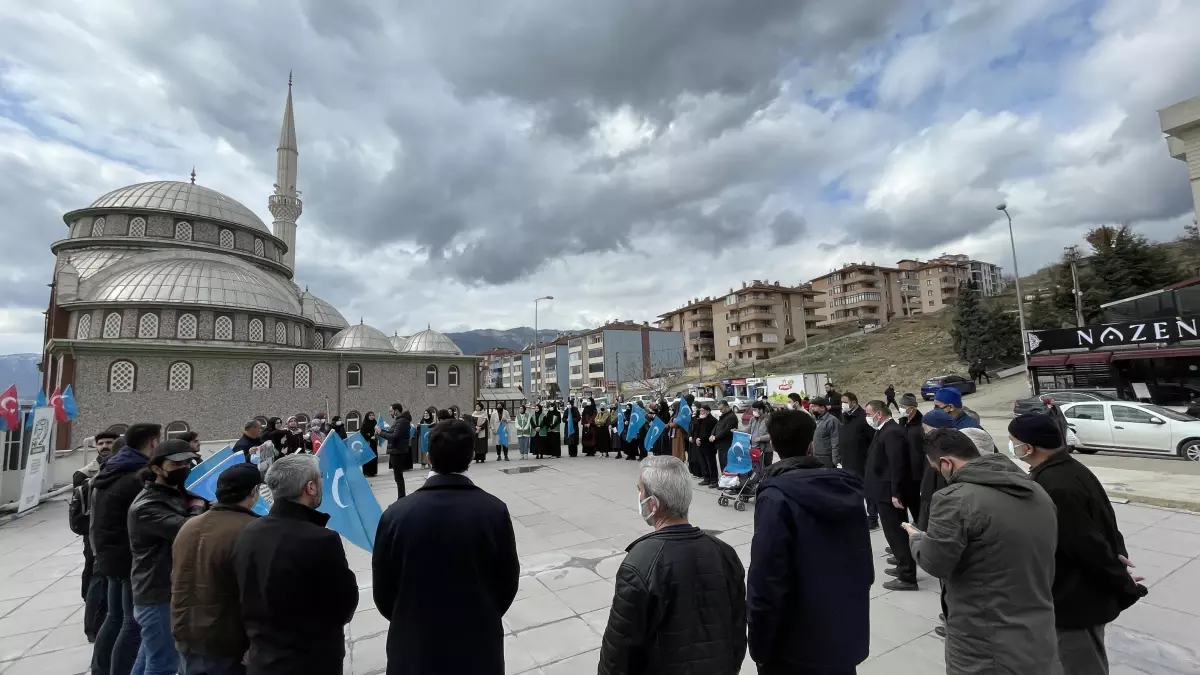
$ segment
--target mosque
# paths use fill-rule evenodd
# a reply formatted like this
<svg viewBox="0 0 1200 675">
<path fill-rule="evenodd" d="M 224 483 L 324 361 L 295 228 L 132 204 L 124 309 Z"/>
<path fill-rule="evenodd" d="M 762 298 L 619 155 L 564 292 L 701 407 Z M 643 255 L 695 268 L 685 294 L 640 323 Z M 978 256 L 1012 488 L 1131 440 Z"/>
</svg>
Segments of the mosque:
<svg viewBox="0 0 1200 675">
<path fill-rule="evenodd" d="M 73 422 L 59 425 L 58 448 L 74 447 L 96 432 L 142 421 L 162 424 L 166 437 L 195 430 L 204 441 L 238 438 L 247 419 L 296 416 L 303 422 L 320 411 L 344 417 L 351 432 L 369 410 L 384 414 L 394 401 L 416 410 L 431 406 L 470 410 L 477 395 L 477 357 L 467 356 L 446 336 L 430 328 L 408 337 L 390 336 L 362 322 L 351 326 L 336 308 L 294 283 L 296 224 L 303 210 L 297 185 L 298 151 L 290 80 L 277 155 L 277 181 L 267 203 L 273 220 L 270 228 L 246 206 L 219 192 L 192 182 L 156 181 L 119 188 L 64 216 L 69 235 L 51 245 L 56 258 L 46 323 L 41 371 L 46 392 L 72 385 L 81 415 Z"/>
</svg>

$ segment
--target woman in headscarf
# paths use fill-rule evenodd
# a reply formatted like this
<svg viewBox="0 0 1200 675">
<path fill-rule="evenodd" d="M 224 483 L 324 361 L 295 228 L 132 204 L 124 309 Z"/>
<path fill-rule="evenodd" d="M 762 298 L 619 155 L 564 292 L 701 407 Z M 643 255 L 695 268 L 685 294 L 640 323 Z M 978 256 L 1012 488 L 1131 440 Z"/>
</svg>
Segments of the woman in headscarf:
<svg viewBox="0 0 1200 675">
<path fill-rule="evenodd" d="M 546 424 L 547 432 L 545 446 L 543 449 L 544 454 L 548 455 L 555 458 L 560 458 L 562 453 L 562 438 L 561 431 L 562 415 L 559 411 L 556 403 L 551 403 L 549 410 L 546 415 Z"/>
<path fill-rule="evenodd" d="M 271 441 L 275 445 L 277 449 L 281 446 L 281 442 L 283 422 L 280 417 L 270 417 L 263 431 L 263 439 Z"/>
<path fill-rule="evenodd" d="M 636 438 L 636 442 L 638 450 L 638 460 L 642 460 L 647 458 L 651 452 L 650 448 L 646 448 L 646 438 L 650 424 L 650 418 L 653 412 L 646 410 L 639 400 L 637 405 L 643 408 L 643 412 L 645 421 L 639 430 Z M 661 443 L 662 438 L 660 434 L 659 441 Z"/>
<path fill-rule="evenodd" d="M 613 416 L 608 412 L 607 406 L 600 406 L 594 423 L 593 440 L 593 454 L 600 453 L 607 458 L 612 448 L 612 444 L 609 426 Z"/>
<path fill-rule="evenodd" d="M 474 421 L 476 433 L 475 446 L 475 463 L 482 463 L 486 461 L 488 449 L 489 421 L 488 414 L 484 408 L 483 403 L 479 402 L 475 404 L 475 410 L 472 414 Z"/>
<path fill-rule="evenodd" d="M 518 413 L 515 420 L 515 424 L 518 440 L 520 459 L 527 459 L 530 451 L 530 443 L 532 432 L 532 417 L 528 411 L 527 405 L 523 404 L 519 408 Z"/>
<path fill-rule="evenodd" d="M 656 442 L 653 448 L 647 448 L 648 451 L 655 455 L 661 455 L 670 454 L 674 437 L 674 426 L 672 420 L 674 416 L 672 406 L 664 399 L 660 398 L 656 408 L 654 416 L 662 422 L 666 427 Z"/>
<path fill-rule="evenodd" d="M 322 424 L 319 420 L 312 420 L 310 424 L 309 432 L 304 435 L 304 447 L 307 452 L 315 454 L 319 451 L 321 443 L 324 437 L 321 432 Z"/>
<path fill-rule="evenodd" d="M 510 438 L 505 438 L 506 443 L 501 443 L 501 427 L 506 426 L 506 435 L 511 436 L 511 421 L 502 402 L 497 402 L 494 409 L 489 413 L 489 444 L 495 447 L 497 454 L 497 461 L 509 461 L 508 454 L 508 442 Z"/>
<path fill-rule="evenodd" d="M 297 418 L 293 416 L 288 418 L 287 422 L 279 443 L 275 443 L 281 456 L 293 454 L 302 452 L 304 447 L 303 438 L 303 431 L 300 427 Z"/>
<path fill-rule="evenodd" d="M 570 457 L 576 457 L 578 453 L 578 448 L 581 430 L 581 425 L 580 414 L 574 398 L 569 398 L 566 407 L 563 412 L 563 432 Z"/>
<path fill-rule="evenodd" d="M 587 398 L 581 415 L 580 434 L 580 438 L 584 454 L 589 457 L 594 457 L 597 451 L 596 445 L 597 423 L 598 412 L 593 398 Z"/>
<path fill-rule="evenodd" d="M 366 477 L 375 477 L 378 472 L 378 422 L 375 412 L 367 412 L 365 418 L 360 427 L 359 432 L 367 442 L 372 452 L 376 455 L 363 466 L 363 472 Z M 346 439 L 345 425 L 341 421 L 340 417 L 333 417 L 333 427 L 341 438 Z"/>
<path fill-rule="evenodd" d="M 547 429 L 545 424 L 548 418 L 542 404 L 538 402 L 535 406 L 531 421 L 532 425 L 531 450 L 536 459 L 542 459 L 546 436 Z"/>
<path fill-rule="evenodd" d="M 418 422 L 412 425 L 410 440 L 409 444 L 411 456 L 414 458 L 414 462 L 420 464 L 422 468 L 428 468 L 427 448 L 421 445 L 422 432 L 425 427 L 430 427 L 436 423 L 437 409 L 430 405 L 422 414 Z"/>
<path fill-rule="evenodd" d="M 342 440 L 346 440 L 348 436 L 346 431 L 345 424 L 340 416 L 336 416 L 331 417 L 330 430 L 338 435 Z"/>
<path fill-rule="evenodd" d="M 688 433 L 674 422 L 678 415 L 680 405 L 691 405 L 691 400 L 685 397 L 677 401 L 671 408 L 669 428 L 672 433 L 669 450 L 672 455 L 684 462 L 688 462 Z M 699 472 L 700 465 L 696 456 L 697 461 L 695 465 L 696 471 Z M 698 478 L 701 473 L 694 473 Z"/>
</svg>

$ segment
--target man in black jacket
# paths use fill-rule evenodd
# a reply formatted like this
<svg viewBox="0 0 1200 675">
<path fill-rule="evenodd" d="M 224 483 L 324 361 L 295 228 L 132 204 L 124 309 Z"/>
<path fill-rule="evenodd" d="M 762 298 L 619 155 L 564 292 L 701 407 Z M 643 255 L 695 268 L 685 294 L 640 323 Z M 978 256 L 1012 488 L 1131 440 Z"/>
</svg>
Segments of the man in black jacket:
<svg viewBox="0 0 1200 675">
<path fill-rule="evenodd" d="M 261 423 L 257 420 L 252 419 L 244 425 L 244 434 L 234 445 L 232 449 L 235 452 L 242 452 L 245 458 L 246 462 L 250 462 L 250 455 L 262 444 L 262 428 Z"/>
<path fill-rule="evenodd" d="M 908 522 L 908 511 L 912 511 L 914 521 L 919 509 L 921 468 L 912 464 L 905 431 L 892 417 L 891 411 L 883 401 L 875 400 L 866 405 L 867 422 L 876 430 L 868 455 L 865 482 L 866 499 L 875 501 L 884 534 L 897 562 L 894 568 L 884 570 L 896 579 L 883 584 L 884 589 L 898 591 L 918 591 L 916 579 L 916 563 L 908 549 L 908 536 L 901 524 Z"/>
<path fill-rule="evenodd" d="M 599 655 L 599 675 L 665 675 L 701 673 L 708 675 L 735 675 L 740 669 L 746 653 L 746 598 L 743 567 L 733 547 L 688 523 L 687 516 L 692 497 L 691 477 L 686 464 L 671 455 L 656 455 L 643 461 L 638 481 L 639 514 L 655 531 L 631 543 L 615 579 L 615 594 Z"/>
<path fill-rule="evenodd" d="M 106 586 L 104 577 L 94 573 L 94 554 L 89 538 L 91 514 L 91 481 L 98 473 L 100 468 L 114 452 L 113 445 L 118 436 L 114 431 L 103 431 L 94 435 L 97 458 L 72 475 L 73 492 L 68 507 L 70 530 L 82 537 L 84 558 L 81 593 L 85 605 L 83 628 L 88 641 L 93 643 L 106 614 Z"/>
<path fill-rule="evenodd" d="M 874 431 L 870 426 L 855 394 L 851 392 L 841 395 L 842 425 L 838 437 L 841 467 L 863 479 L 865 475 L 868 452 L 874 436 Z M 865 502 L 869 529 L 874 530 L 879 528 L 879 519 L 875 502 L 868 497 Z M 832 399 L 830 411 L 833 415 Z"/>
<path fill-rule="evenodd" d="M 849 674 L 868 656 L 870 640 L 869 605 L 874 573 L 870 540 L 862 505 L 862 479 L 844 470 L 823 468 L 818 458 L 805 455 L 816 431 L 813 417 L 801 411 L 776 411 L 767 426 L 780 460 L 766 469 L 756 497 L 753 539 L 747 589 L 747 611 L 750 655 L 757 664 L 760 675 Z"/>
<path fill-rule="evenodd" d="M 1010 454 L 1032 466 L 1030 477 L 1048 493 L 1056 506 L 1058 529 L 1053 594 L 1060 663 L 1065 675 L 1108 673 L 1108 661 L 1104 643 L 1104 627 L 1148 592 L 1130 573 L 1128 555 L 1113 509 L 1104 488 L 1088 468 L 1074 459 L 1062 448 L 1059 428 L 1049 416 L 1031 413 L 1014 418 L 1008 427 Z"/>
<path fill-rule="evenodd" d="M 125 445 L 103 465 L 92 483 L 90 536 L 95 556 L 95 573 L 105 577 L 107 589 L 107 616 L 96 637 L 91 668 L 93 675 L 123 675 L 131 672 L 140 643 L 140 633 L 133 612 L 133 594 L 131 580 L 132 559 L 127 517 L 131 505 L 143 488 L 143 482 L 138 472 L 147 465 L 149 457 L 157 446 L 161 427 L 156 424 L 133 424 L 126 432 Z"/>
<path fill-rule="evenodd" d="M 712 415 L 710 405 L 703 404 L 699 407 L 698 418 L 693 420 L 689 441 L 688 454 L 690 459 L 693 452 L 697 455 L 702 480 L 699 486 L 715 486 L 719 477 L 716 447 L 711 439 L 717 422 Z"/>
<path fill-rule="evenodd" d="M 373 595 L 377 609 L 390 623 L 387 642 L 388 673 L 468 673 L 480 675 L 501 675 L 505 672 L 502 618 L 517 594 L 520 570 L 513 526 L 505 503 L 474 485 L 465 475 L 474 457 L 475 432 L 472 425 L 460 420 L 447 420 L 436 424 L 430 432 L 428 456 L 434 473 L 414 494 L 389 506 L 380 520 L 372 561 Z"/>
<path fill-rule="evenodd" d="M 826 392 L 826 398 L 829 403 L 829 412 L 840 418 L 842 417 L 844 412 L 843 407 L 843 398 L 842 394 L 838 392 L 832 383 L 825 384 Z"/>
<path fill-rule="evenodd" d="M 341 675 L 345 653 L 344 626 L 350 622 L 359 601 L 356 575 L 350 570 L 339 534 L 325 528 L 330 516 L 316 510 L 323 498 L 322 478 L 317 458 L 306 453 L 279 458 L 271 465 L 264 479 L 275 500 L 269 514 L 245 526 L 234 545 L 233 560 L 245 627 L 249 638 L 248 673 L 255 675 Z"/>
<path fill-rule="evenodd" d="M 404 472 L 413 468 L 412 453 L 409 442 L 412 434 L 411 417 L 404 415 L 403 405 L 394 402 L 391 406 L 391 414 L 393 421 L 391 428 L 387 430 L 378 429 L 378 435 L 387 441 L 389 460 L 389 464 L 392 469 L 395 483 L 398 491 L 397 501 L 406 496 L 406 488 L 404 482 Z"/>
<path fill-rule="evenodd" d="M 737 413 L 733 412 L 727 401 L 722 400 L 719 404 L 720 415 L 708 439 L 714 444 L 718 466 L 718 477 L 725 469 L 728 451 L 731 447 L 733 438 L 732 433 L 738 430 L 739 422 Z"/>
</svg>

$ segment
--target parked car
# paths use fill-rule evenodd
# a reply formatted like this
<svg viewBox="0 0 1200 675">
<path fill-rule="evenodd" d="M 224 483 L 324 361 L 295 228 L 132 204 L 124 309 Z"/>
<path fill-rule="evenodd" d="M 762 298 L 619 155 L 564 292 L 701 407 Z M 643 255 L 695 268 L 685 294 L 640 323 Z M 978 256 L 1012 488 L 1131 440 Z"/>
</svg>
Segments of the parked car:
<svg viewBox="0 0 1200 675">
<path fill-rule="evenodd" d="M 1188 416 L 1158 405 L 1123 401 L 1091 401 L 1070 403 L 1061 406 L 1068 423 L 1068 441 L 1078 453 L 1091 454 L 1102 450 L 1115 452 L 1175 456 L 1192 461 L 1200 461 L 1200 420 Z"/>
<path fill-rule="evenodd" d="M 750 402 L 747 400 L 733 395 L 722 397 L 721 400 L 728 403 L 728 404 L 733 411 L 739 413 L 750 406 Z"/>
<path fill-rule="evenodd" d="M 1112 394 L 1099 391 L 1061 390 L 1050 390 L 1029 398 L 1015 400 L 1013 404 L 1013 416 L 1034 412 L 1043 412 L 1045 408 L 1041 401 L 1041 396 L 1048 395 L 1060 406 L 1073 402 L 1096 401 L 1113 401 L 1119 399 Z"/>
<path fill-rule="evenodd" d="M 938 390 L 947 387 L 956 389 L 962 394 L 967 394 L 976 393 L 977 387 L 973 381 L 964 377 L 953 375 L 946 375 L 927 379 L 925 383 L 921 386 L 921 395 L 924 400 L 933 400 Z"/>
</svg>

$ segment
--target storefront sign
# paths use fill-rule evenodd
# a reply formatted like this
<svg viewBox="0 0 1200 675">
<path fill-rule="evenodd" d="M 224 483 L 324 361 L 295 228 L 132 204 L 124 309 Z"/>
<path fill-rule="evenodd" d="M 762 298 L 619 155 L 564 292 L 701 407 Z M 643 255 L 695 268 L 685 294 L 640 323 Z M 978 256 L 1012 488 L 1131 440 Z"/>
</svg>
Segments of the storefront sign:
<svg viewBox="0 0 1200 675">
<path fill-rule="evenodd" d="M 33 422 L 30 431 L 29 455 L 23 477 L 22 489 L 17 513 L 22 513 L 38 504 L 50 455 L 54 423 L 54 407 L 44 406 L 33 409 L 29 414 L 33 416 Z"/>
<path fill-rule="evenodd" d="M 1200 340 L 1200 315 L 1178 318 L 1131 322 L 1063 329 L 1035 331 L 1027 331 L 1026 336 L 1029 354 L 1053 350 L 1086 348 L 1095 349 L 1104 346 L 1128 345 L 1178 342 L 1182 340 Z"/>
</svg>

